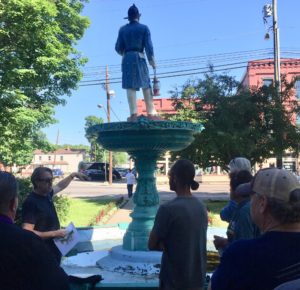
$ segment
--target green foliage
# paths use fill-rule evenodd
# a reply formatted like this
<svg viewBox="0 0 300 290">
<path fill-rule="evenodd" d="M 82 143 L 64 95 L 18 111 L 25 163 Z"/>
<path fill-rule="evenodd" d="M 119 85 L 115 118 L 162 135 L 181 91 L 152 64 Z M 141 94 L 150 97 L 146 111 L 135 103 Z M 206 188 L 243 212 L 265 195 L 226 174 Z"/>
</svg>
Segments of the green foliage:
<svg viewBox="0 0 300 290">
<path fill-rule="evenodd" d="M 114 166 L 124 164 L 128 162 L 128 154 L 125 152 L 113 152 L 113 162 Z"/>
<path fill-rule="evenodd" d="M 69 213 L 71 203 L 69 198 L 65 196 L 61 195 L 58 195 L 54 196 L 53 200 L 56 210 L 58 217 L 61 223 L 65 222 Z"/>
<path fill-rule="evenodd" d="M 299 104 L 290 98 L 294 83 L 289 83 L 282 79 L 283 89 L 279 99 L 273 86 L 245 89 L 232 77 L 225 75 L 220 75 L 210 72 L 202 80 L 190 81 L 182 87 L 182 91 L 173 90 L 174 105 L 178 112 L 174 119 L 181 120 L 187 120 L 200 122 L 204 125 L 204 129 L 189 147 L 180 152 L 176 152 L 173 157 L 178 156 L 189 159 L 202 167 L 218 165 L 225 169 L 232 158 L 238 156 L 244 156 L 251 160 L 252 164 L 261 162 L 265 159 L 281 153 L 285 150 L 291 149 L 297 152 L 300 139 L 299 131 L 293 121 L 299 110 Z"/>
<path fill-rule="evenodd" d="M 70 198 L 70 209 L 66 219 L 62 224 L 64 226 L 68 225 L 72 221 L 76 227 L 82 227 L 96 224 L 96 217 L 102 210 L 106 212 L 107 207 L 111 208 L 112 207 L 111 203 L 113 203 L 116 208 L 118 200 L 112 199 L 104 199 L 98 198 L 100 199 L 88 198 Z"/>
<path fill-rule="evenodd" d="M 19 202 L 16 216 L 15 221 L 16 224 L 21 225 L 21 211 L 23 203 L 25 199 L 32 190 L 32 186 L 30 178 L 17 178 L 18 186 L 18 193 L 19 191 L 18 198 Z"/>
<path fill-rule="evenodd" d="M 89 142 L 90 144 L 90 156 L 92 161 L 101 161 L 104 159 L 104 155 L 105 151 L 97 141 L 98 135 L 98 134 L 93 128 L 93 126 L 98 125 L 103 123 L 103 119 L 95 116 L 87 116 L 85 119 L 85 136 Z"/>
<path fill-rule="evenodd" d="M 89 23 L 88 18 L 79 15 L 83 8 L 82 0 L 60 0 L 56 1 L 40 0 L 1 0 L 0 5 L 0 17 L 1 21 L 0 32 L 0 116 L 1 120 L 0 129 L 0 159 L 7 165 L 28 163 L 30 153 L 37 148 L 44 149 L 49 146 L 40 133 L 40 129 L 54 122 L 53 115 L 55 105 L 65 104 L 65 100 L 62 96 L 71 94 L 71 90 L 75 89 L 82 76 L 80 68 L 86 61 L 74 47 L 82 36 Z"/>
<path fill-rule="evenodd" d="M 89 152 L 90 148 L 88 145 L 78 144 L 80 145 L 64 144 L 62 145 L 55 145 L 55 149 L 60 149 L 69 148 L 77 150 L 86 150 L 84 151 Z"/>
</svg>

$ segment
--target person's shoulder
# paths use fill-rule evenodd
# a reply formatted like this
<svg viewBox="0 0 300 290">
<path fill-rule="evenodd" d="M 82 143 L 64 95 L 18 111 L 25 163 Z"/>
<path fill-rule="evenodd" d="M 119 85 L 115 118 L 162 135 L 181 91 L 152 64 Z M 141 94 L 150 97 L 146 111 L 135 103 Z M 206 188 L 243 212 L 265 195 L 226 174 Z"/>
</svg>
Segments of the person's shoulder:
<svg viewBox="0 0 300 290">
<path fill-rule="evenodd" d="M 169 211 L 170 207 L 171 209 L 174 203 L 174 198 L 173 200 L 167 201 L 159 206 L 159 210 L 162 211 L 166 212 Z"/>
<path fill-rule="evenodd" d="M 128 28 L 128 24 L 124 24 L 126 25 L 122 25 L 119 30 L 119 32 L 121 32 L 126 29 Z"/>
<path fill-rule="evenodd" d="M 225 254 L 226 252 L 226 256 L 235 256 L 240 257 L 238 256 L 245 257 L 245 255 L 249 255 L 251 256 L 256 253 L 256 249 L 258 244 L 260 243 L 259 240 L 260 239 L 241 239 L 236 241 L 235 241 L 230 244 L 224 253 Z"/>
<path fill-rule="evenodd" d="M 5 237 L 10 239 L 13 238 L 13 240 L 18 242 L 19 243 L 24 243 L 24 241 L 31 241 L 29 242 L 35 241 L 42 242 L 41 238 L 40 238 L 32 232 L 24 229 L 14 224 L 4 224 L 1 228 L 1 232 L 6 232 Z M 4 238 L 3 236 L 2 240 Z"/>
<path fill-rule="evenodd" d="M 250 214 L 250 201 L 245 202 L 239 209 L 239 212 L 242 214 Z"/>
<path fill-rule="evenodd" d="M 144 30 L 149 30 L 149 27 L 146 25 L 138 22 L 138 26 Z"/>
<path fill-rule="evenodd" d="M 26 204 L 30 203 L 35 202 L 36 198 L 36 195 L 32 192 L 30 192 L 26 197 L 23 203 L 23 205 Z"/>
</svg>

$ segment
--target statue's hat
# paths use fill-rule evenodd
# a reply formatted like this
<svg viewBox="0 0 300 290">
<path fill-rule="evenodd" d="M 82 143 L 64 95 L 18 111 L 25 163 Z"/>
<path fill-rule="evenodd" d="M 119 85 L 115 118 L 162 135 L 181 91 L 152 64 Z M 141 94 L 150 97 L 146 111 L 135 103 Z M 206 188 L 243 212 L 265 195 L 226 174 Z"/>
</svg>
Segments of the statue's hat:
<svg viewBox="0 0 300 290">
<path fill-rule="evenodd" d="M 139 18 L 142 15 L 139 12 L 138 8 L 137 8 L 134 3 L 133 5 L 129 7 L 128 12 L 128 16 L 123 18 L 126 19 L 127 19 L 131 21 L 132 20 Z"/>
</svg>

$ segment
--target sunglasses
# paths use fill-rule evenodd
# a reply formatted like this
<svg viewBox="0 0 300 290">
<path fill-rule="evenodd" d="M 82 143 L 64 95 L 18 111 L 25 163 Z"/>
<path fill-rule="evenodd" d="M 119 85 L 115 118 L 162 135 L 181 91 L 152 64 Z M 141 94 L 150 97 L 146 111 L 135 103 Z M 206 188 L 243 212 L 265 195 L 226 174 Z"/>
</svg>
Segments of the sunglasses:
<svg viewBox="0 0 300 290">
<path fill-rule="evenodd" d="M 36 180 L 40 181 L 38 182 L 52 183 L 53 179 L 54 178 L 46 178 L 42 179 L 44 178 L 40 178 Z"/>
</svg>

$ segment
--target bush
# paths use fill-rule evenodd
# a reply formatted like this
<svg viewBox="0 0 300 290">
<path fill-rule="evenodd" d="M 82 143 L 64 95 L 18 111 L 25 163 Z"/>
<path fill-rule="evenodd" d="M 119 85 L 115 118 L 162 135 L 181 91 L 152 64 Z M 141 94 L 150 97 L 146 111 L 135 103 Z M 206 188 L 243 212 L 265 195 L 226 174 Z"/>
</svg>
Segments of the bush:
<svg viewBox="0 0 300 290">
<path fill-rule="evenodd" d="M 55 196 L 54 196 L 53 200 L 56 210 L 60 223 L 65 222 L 69 213 L 70 207 L 70 200 L 68 197 L 61 195 L 57 195 Z"/>
<path fill-rule="evenodd" d="M 19 225 L 21 225 L 21 212 L 23 203 L 26 198 L 32 190 L 32 186 L 30 178 L 16 178 L 18 183 L 19 194 L 18 196 L 19 200 L 18 207 L 15 219 L 15 223 Z"/>
</svg>

